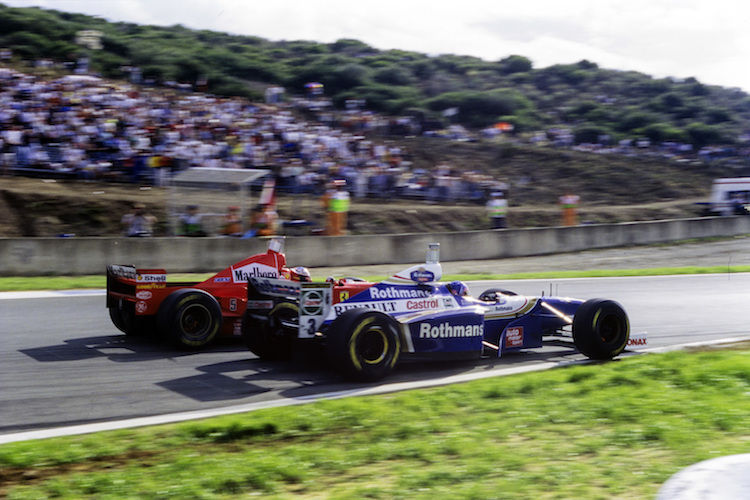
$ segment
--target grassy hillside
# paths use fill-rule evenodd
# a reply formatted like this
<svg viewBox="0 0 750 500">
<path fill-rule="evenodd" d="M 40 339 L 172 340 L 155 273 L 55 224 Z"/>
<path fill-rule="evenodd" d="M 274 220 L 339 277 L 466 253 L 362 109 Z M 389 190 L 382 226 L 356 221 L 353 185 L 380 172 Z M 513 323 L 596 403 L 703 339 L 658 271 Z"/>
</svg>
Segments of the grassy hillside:
<svg viewBox="0 0 750 500">
<path fill-rule="evenodd" d="M 570 128 L 578 143 L 596 142 L 606 136 L 612 141 L 645 137 L 655 143 L 670 141 L 689 143 L 698 148 L 710 144 L 737 144 L 750 129 L 750 96 L 740 90 L 706 85 L 693 78 L 654 78 L 643 73 L 600 68 L 593 60 L 534 69 L 531 61 L 522 55 L 513 55 L 498 61 L 485 61 L 475 57 L 451 54 L 435 56 L 400 50 L 379 51 L 357 40 L 344 39 L 328 44 L 300 40 L 273 42 L 261 38 L 201 30 L 191 30 L 179 25 L 164 27 L 109 22 L 97 17 L 36 8 L 11 8 L 0 4 L 0 46 L 12 49 L 16 61 L 53 60 L 71 70 L 81 56 L 88 58 L 90 70 L 109 78 L 132 79 L 148 84 L 196 86 L 218 95 L 237 95 L 261 100 L 266 86 L 281 85 L 289 96 L 305 94 L 307 82 L 322 82 L 325 96 L 340 110 L 349 99 L 362 100 L 367 109 L 386 114 L 410 117 L 424 127 L 441 128 L 452 122 L 479 129 L 502 121 L 513 125 L 519 134 L 560 127 Z M 100 48 L 94 51 L 76 40 L 81 29 L 101 32 Z M 442 113 L 449 109 L 457 111 L 449 120 Z"/>
</svg>

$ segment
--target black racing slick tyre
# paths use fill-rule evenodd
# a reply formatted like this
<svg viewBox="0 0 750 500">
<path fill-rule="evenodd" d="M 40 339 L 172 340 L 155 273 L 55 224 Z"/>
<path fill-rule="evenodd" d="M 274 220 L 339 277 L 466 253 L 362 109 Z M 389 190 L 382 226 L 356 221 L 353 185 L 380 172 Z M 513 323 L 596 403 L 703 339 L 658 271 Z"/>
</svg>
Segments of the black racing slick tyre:
<svg viewBox="0 0 750 500">
<path fill-rule="evenodd" d="M 516 293 L 505 289 L 497 288 L 492 288 L 487 290 L 486 290 L 479 295 L 478 300 L 489 302 L 495 302 L 497 299 L 497 295 L 498 293 L 503 295 L 512 296 L 518 295 Z"/>
<path fill-rule="evenodd" d="M 112 307 L 109 308 L 109 314 L 113 325 L 128 336 L 138 336 L 142 334 L 137 328 L 134 307 L 129 303 L 125 303 L 123 309 Z"/>
<path fill-rule="evenodd" d="M 109 308 L 109 314 L 112 321 L 115 326 L 126 335 L 130 337 L 141 337 L 153 335 L 155 330 L 155 318 L 151 316 L 137 316 L 135 313 L 135 304 L 131 302 L 125 302 L 121 308 L 113 307 Z"/>
<path fill-rule="evenodd" d="M 181 289 L 172 293 L 162 302 L 157 315 L 157 323 L 160 333 L 178 347 L 191 350 L 198 350 L 210 344 L 216 337 L 221 329 L 222 321 L 221 307 L 215 298 L 203 290 L 195 289 Z"/>
<path fill-rule="evenodd" d="M 261 359 L 277 361 L 290 359 L 292 355 L 292 347 L 297 335 L 297 329 L 299 309 L 298 304 L 291 302 L 278 302 L 267 315 L 263 316 L 246 311 L 242 321 L 241 331 L 243 340 L 247 348 Z"/>
<path fill-rule="evenodd" d="M 599 360 L 604 360 L 613 358 L 620 354 L 626 347 L 629 339 L 630 329 L 628 317 L 621 305 L 614 301 L 602 299 L 592 299 L 583 303 L 576 312 L 573 321 L 573 338 L 576 348 L 583 354 L 589 358 Z"/>
<path fill-rule="evenodd" d="M 394 319 L 382 313 L 366 309 L 353 309 L 345 312 L 332 323 L 326 334 L 326 353 L 328 360 L 334 368 L 347 378 L 365 382 L 377 381 L 388 375 L 394 368 L 399 358 L 401 349 L 401 341 L 398 324 Z"/>
</svg>

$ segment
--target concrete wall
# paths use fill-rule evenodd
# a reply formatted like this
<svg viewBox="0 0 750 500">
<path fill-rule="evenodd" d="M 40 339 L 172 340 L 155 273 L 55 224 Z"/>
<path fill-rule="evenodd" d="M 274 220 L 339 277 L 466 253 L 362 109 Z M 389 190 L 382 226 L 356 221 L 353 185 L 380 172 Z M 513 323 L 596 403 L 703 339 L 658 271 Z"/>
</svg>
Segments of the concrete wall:
<svg viewBox="0 0 750 500">
<path fill-rule="evenodd" d="M 345 266 L 375 264 L 409 264 L 424 261 L 427 244 L 438 241 L 441 245 L 441 261 L 478 260 L 563 253 L 586 250 L 670 242 L 684 240 L 750 234 L 750 217 L 718 217 L 569 227 L 494 230 L 447 233 L 318 237 L 287 237 L 285 245 L 288 264 L 312 267 Z M 0 238 L 0 276 L 74 275 L 101 274 L 107 264 L 132 264 L 142 268 L 153 267 L 165 269 L 169 272 L 207 272 L 218 271 L 246 256 L 266 251 L 267 241 L 260 239 L 197 238 Z"/>
</svg>

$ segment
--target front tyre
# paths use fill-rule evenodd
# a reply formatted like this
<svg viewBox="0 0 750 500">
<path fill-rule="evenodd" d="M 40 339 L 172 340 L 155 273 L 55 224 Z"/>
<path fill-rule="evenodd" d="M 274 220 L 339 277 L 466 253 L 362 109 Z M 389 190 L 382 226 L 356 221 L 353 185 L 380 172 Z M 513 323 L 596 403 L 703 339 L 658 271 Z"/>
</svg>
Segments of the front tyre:
<svg viewBox="0 0 750 500">
<path fill-rule="evenodd" d="M 628 342 L 630 330 L 628 317 L 623 308 L 616 301 L 601 299 L 592 299 L 583 303 L 576 312 L 573 321 L 573 337 L 576 348 L 583 354 L 591 359 L 602 360 L 614 358 L 624 350 Z"/>
<path fill-rule="evenodd" d="M 168 296 L 160 306 L 157 316 L 157 322 L 160 332 L 168 338 L 172 343 L 181 348 L 193 350 L 198 350 L 210 344 L 216 337 L 222 325 L 222 314 L 220 305 L 215 298 L 203 290 L 195 289 L 182 289 L 174 292 Z"/>
<path fill-rule="evenodd" d="M 329 361 L 337 371 L 348 378 L 365 382 L 372 382 L 382 379 L 392 371 L 400 357 L 401 345 L 398 323 L 390 317 L 379 312 L 366 309 L 353 309 L 345 312 L 332 323 L 326 334 L 326 354 Z"/>
<path fill-rule="evenodd" d="M 260 316 L 253 314 L 249 310 L 245 312 L 241 326 L 242 338 L 247 348 L 261 359 L 278 361 L 290 359 L 292 354 L 292 346 L 297 335 L 297 329 L 299 309 L 297 304 L 292 302 L 280 302 L 265 316 Z"/>
</svg>

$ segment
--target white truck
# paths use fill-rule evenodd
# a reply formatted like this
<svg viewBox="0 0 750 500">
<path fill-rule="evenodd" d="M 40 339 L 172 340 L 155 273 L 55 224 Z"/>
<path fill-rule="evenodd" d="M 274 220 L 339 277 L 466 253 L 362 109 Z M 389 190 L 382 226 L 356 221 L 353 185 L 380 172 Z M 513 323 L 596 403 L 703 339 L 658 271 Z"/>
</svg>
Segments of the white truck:
<svg viewBox="0 0 750 500">
<path fill-rule="evenodd" d="M 714 180 L 711 193 L 710 202 L 700 204 L 704 206 L 706 215 L 742 215 L 750 214 L 750 177 L 739 177 L 737 178 L 719 178 Z"/>
</svg>

